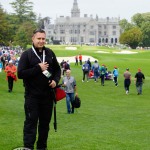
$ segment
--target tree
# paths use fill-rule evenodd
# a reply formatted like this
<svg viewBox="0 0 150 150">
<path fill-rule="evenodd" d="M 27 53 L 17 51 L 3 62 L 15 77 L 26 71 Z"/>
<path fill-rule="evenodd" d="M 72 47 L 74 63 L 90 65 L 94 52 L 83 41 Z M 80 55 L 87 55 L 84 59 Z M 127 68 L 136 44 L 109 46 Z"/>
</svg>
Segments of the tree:
<svg viewBox="0 0 150 150">
<path fill-rule="evenodd" d="M 141 30 L 143 34 L 143 39 L 141 43 L 141 46 L 146 47 L 150 46 L 150 12 L 148 13 L 144 13 L 140 14 L 140 13 L 135 14 L 132 18 L 132 22 L 141 29 Z"/>
<path fill-rule="evenodd" d="M 41 18 L 40 14 L 38 18 L 38 23 L 37 24 L 38 28 L 40 28 L 44 29 L 45 23 L 43 22 L 48 22 L 46 23 L 50 24 L 51 19 L 50 21 L 51 18 L 49 17 Z"/>
<path fill-rule="evenodd" d="M 9 42 L 9 33 L 7 29 L 9 29 L 9 27 L 8 22 L 6 18 L 6 14 L 3 10 L 2 6 L 0 4 L 0 44 L 2 44 L 7 45 Z"/>
<path fill-rule="evenodd" d="M 14 9 L 15 12 L 19 19 L 19 23 L 23 23 L 23 22 L 32 20 L 32 21 L 36 19 L 35 17 L 37 16 L 33 13 L 32 9 L 33 11 L 33 2 L 31 2 L 28 0 L 17 0 L 15 1 L 11 3 L 10 3 Z"/>
<path fill-rule="evenodd" d="M 133 28 L 127 31 L 122 34 L 121 35 L 119 39 L 120 43 L 122 44 L 126 44 L 130 46 L 130 47 L 134 49 L 138 46 L 141 41 L 142 43 L 142 33 L 140 29 L 141 28 L 136 28 L 138 27 L 134 28 Z"/>
<path fill-rule="evenodd" d="M 139 13 L 138 13 L 134 15 L 131 20 L 132 20 L 132 21 L 137 27 L 141 27 L 141 25 L 144 20 L 143 15 Z"/>
<path fill-rule="evenodd" d="M 13 44 L 18 45 L 25 49 L 29 43 L 30 45 L 31 43 L 31 39 L 33 32 L 34 28 L 35 30 L 35 25 L 30 23 L 31 22 L 26 22 L 22 24 L 19 28 L 14 38 L 15 43 Z"/>
<path fill-rule="evenodd" d="M 150 45 L 150 21 L 146 21 L 148 22 L 143 22 L 143 24 L 141 26 L 141 30 L 143 34 L 143 36 L 142 45 L 145 47 L 149 47 Z"/>
<path fill-rule="evenodd" d="M 123 32 L 128 30 L 132 28 L 134 26 L 125 19 L 121 19 L 123 20 L 120 20 L 119 24 Z"/>
</svg>

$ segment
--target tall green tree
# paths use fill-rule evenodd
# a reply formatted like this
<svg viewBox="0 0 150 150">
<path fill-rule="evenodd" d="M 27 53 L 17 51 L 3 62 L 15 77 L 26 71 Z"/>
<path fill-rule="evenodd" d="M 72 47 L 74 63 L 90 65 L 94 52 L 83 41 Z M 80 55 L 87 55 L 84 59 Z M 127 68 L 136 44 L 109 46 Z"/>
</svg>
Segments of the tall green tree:
<svg viewBox="0 0 150 150">
<path fill-rule="evenodd" d="M 9 38 L 9 33 L 8 28 L 9 30 L 9 25 L 7 19 L 6 18 L 6 14 L 3 9 L 1 5 L 0 6 L 0 44 L 8 45 L 6 44 L 8 44 L 10 39 Z"/>
<path fill-rule="evenodd" d="M 135 14 L 132 18 L 132 22 L 141 29 L 143 35 L 143 39 L 141 43 L 141 46 L 146 47 L 150 46 L 150 12 L 146 13 L 144 13 L 140 14 L 140 13 Z"/>
<path fill-rule="evenodd" d="M 127 19 L 124 19 L 120 20 L 119 24 L 121 28 L 121 29 L 123 32 L 128 30 L 134 27 L 133 26 L 133 25 L 126 20 Z"/>
<path fill-rule="evenodd" d="M 12 6 L 14 10 L 16 15 L 17 15 L 19 19 L 19 23 L 22 23 L 26 21 L 32 21 L 30 20 L 34 21 L 36 20 L 36 16 L 34 12 L 33 11 L 33 2 L 32 2 L 28 0 L 17 0 L 9 4 L 13 5 Z"/>
<path fill-rule="evenodd" d="M 135 49 L 139 44 L 140 43 L 142 42 L 142 33 L 140 29 L 141 28 L 136 28 L 138 27 L 134 28 L 133 28 L 127 31 L 122 34 L 121 35 L 119 39 L 120 43 L 122 44 L 126 44 L 130 46 L 131 48 Z"/>
<path fill-rule="evenodd" d="M 143 34 L 142 46 L 143 45 L 145 47 L 149 47 L 150 45 L 150 21 L 146 21 L 148 22 L 143 22 L 141 26 L 141 30 Z"/>
<path fill-rule="evenodd" d="M 45 20 L 48 24 L 49 23 L 51 22 L 51 18 L 49 17 L 42 18 L 39 14 L 37 26 L 39 28 L 45 29 L 44 28 L 45 25 L 44 22 Z"/>
<path fill-rule="evenodd" d="M 135 14 L 131 19 L 133 24 L 134 24 L 138 27 L 141 27 L 142 23 L 144 20 L 143 15 L 139 13 Z"/>
<path fill-rule="evenodd" d="M 20 26 L 17 32 L 16 33 L 15 38 L 14 36 L 15 45 L 19 45 L 20 46 L 24 49 L 26 49 L 26 48 L 28 44 L 32 44 L 31 39 L 33 32 L 33 31 L 36 27 L 36 25 L 32 24 L 28 21 L 29 22 L 25 22 L 21 25 Z"/>
</svg>

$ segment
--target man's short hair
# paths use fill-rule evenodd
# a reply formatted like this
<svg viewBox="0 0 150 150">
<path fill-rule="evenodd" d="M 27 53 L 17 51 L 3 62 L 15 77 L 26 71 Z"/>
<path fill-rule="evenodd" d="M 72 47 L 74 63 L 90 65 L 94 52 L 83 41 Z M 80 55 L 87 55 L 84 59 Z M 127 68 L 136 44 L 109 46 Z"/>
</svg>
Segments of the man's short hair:
<svg viewBox="0 0 150 150">
<path fill-rule="evenodd" d="M 37 32 L 44 33 L 45 33 L 45 30 L 44 30 L 40 28 L 38 29 L 36 29 L 33 31 L 33 35 L 37 33 Z"/>
</svg>

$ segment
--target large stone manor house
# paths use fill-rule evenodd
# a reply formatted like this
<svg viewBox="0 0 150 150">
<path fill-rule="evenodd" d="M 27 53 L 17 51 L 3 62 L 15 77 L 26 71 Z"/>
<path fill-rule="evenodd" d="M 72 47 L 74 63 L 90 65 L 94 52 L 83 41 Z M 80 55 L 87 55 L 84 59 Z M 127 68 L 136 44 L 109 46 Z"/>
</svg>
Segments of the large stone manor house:
<svg viewBox="0 0 150 150">
<path fill-rule="evenodd" d="M 120 19 L 119 17 L 117 18 L 108 18 L 110 17 L 104 18 L 100 18 L 97 16 L 94 18 L 91 14 L 89 17 L 86 13 L 82 18 L 80 15 L 80 10 L 78 6 L 77 0 L 74 0 L 72 9 L 71 10 L 71 16 L 65 16 L 67 17 L 62 16 L 58 17 L 55 21 L 54 24 L 49 23 L 49 21 L 45 21 L 44 24 L 44 28 L 46 32 L 47 36 L 47 39 L 50 43 L 51 39 L 53 41 L 59 41 L 64 44 L 115 44 L 119 43 L 120 29 L 119 23 Z"/>
</svg>

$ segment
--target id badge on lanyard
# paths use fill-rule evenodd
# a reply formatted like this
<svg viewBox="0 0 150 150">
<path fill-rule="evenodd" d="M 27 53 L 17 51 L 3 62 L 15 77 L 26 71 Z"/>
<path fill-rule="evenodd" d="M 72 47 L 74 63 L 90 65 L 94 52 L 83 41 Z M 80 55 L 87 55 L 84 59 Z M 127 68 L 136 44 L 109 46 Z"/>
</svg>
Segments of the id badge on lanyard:
<svg viewBox="0 0 150 150">
<path fill-rule="evenodd" d="M 35 54 L 37 57 L 41 62 L 42 63 L 46 62 L 45 61 L 45 55 L 46 57 L 45 53 L 45 50 L 43 50 L 43 60 L 41 60 L 41 59 L 38 55 L 36 51 L 32 45 L 32 49 Z M 51 75 L 51 73 L 47 70 L 46 70 L 42 72 L 48 79 Z"/>
</svg>

